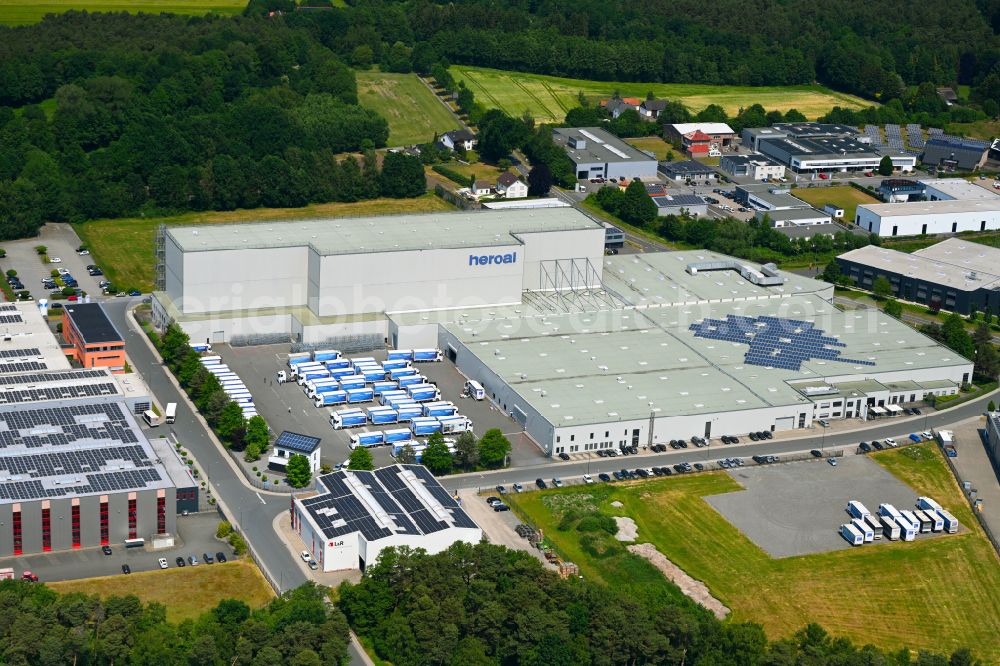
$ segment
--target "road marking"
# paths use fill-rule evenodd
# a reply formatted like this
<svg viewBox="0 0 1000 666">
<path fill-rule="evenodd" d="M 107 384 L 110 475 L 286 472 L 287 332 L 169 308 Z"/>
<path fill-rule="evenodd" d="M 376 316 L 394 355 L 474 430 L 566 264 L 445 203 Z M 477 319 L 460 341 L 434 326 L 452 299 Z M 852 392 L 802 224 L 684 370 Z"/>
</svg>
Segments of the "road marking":
<svg viewBox="0 0 1000 666">
<path fill-rule="evenodd" d="M 179 440 L 175 432 L 171 431 L 170 435 L 173 439 L 174 444 L 178 444 Z"/>
<path fill-rule="evenodd" d="M 266 502 L 259 493 L 255 493 L 255 494 L 261 502 L 261 503 L 266 505 Z"/>
</svg>

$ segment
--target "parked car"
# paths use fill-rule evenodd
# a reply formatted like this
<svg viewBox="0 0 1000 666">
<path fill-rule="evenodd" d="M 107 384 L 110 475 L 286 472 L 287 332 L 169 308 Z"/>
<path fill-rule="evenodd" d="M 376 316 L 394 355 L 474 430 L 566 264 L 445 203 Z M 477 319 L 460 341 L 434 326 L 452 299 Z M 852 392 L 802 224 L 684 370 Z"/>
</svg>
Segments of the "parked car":
<svg viewBox="0 0 1000 666">
<path fill-rule="evenodd" d="M 811 455 L 817 458 L 819 458 L 823 457 L 823 453 L 819 450 L 814 449 L 810 451 Z"/>
<path fill-rule="evenodd" d="M 490 496 L 485 499 L 485 502 L 489 505 L 491 505 L 497 502 L 498 502 L 502 501 L 497 497 L 493 496 Z"/>
<path fill-rule="evenodd" d="M 121 568 L 124 575 L 125 574 L 130 574 L 131 572 L 130 566 L 127 564 L 122 564 Z"/>
<path fill-rule="evenodd" d="M 876 440 L 872 442 L 872 445 L 874 449 L 878 450 L 882 450 L 885 448 L 884 447 L 881 443 Z"/>
<path fill-rule="evenodd" d="M 134 289 L 128 292 L 129 297 L 130 296 L 140 296 L 142 292 L 138 290 Z"/>
<path fill-rule="evenodd" d="M 160 569 L 167 569 L 168 567 L 168 563 L 166 559 L 162 557 L 158 559 L 158 564 Z"/>
<path fill-rule="evenodd" d="M 506 487 L 502 485 L 497 485 L 496 488 L 497 492 L 501 495 L 507 494 L 506 493 Z"/>
<path fill-rule="evenodd" d="M 546 489 L 547 485 L 545 481 L 541 478 L 537 478 L 535 482 L 537 487 L 540 489 Z"/>
<path fill-rule="evenodd" d="M 556 477 L 552 479 L 553 484 L 556 488 L 560 488 L 564 485 L 560 478 Z"/>
<path fill-rule="evenodd" d="M 216 553 L 216 561 L 220 563 L 224 563 L 228 560 L 227 559 L 224 553 L 220 551 Z"/>
<path fill-rule="evenodd" d="M 504 503 L 500 503 L 493 506 L 493 510 L 496 512 L 500 512 L 509 511 L 510 507 Z"/>
<path fill-rule="evenodd" d="M 827 462 L 832 466 L 837 466 L 837 462 L 835 458 L 831 457 L 827 459 Z"/>
<path fill-rule="evenodd" d="M 209 554 L 207 553 L 203 553 L 202 560 L 207 564 L 211 564 L 214 562 L 214 558 Z"/>
<path fill-rule="evenodd" d="M 599 480 L 603 482 L 610 482 L 612 477 L 605 473 L 600 473 L 598 476 Z"/>
<path fill-rule="evenodd" d="M 557 456 L 562 460 L 567 461 L 571 458 L 570 457 L 566 452 L 561 452 Z"/>
<path fill-rule="evenodd" d="M 893 439 L 892 438 L 888 438 L 884 440 L 884 444 L 892 448 L 896 448 L 898 446 L 897 442 Z"/>
<path fill-rule="evenodd" d="M 61 258 L 57 257 L 49 257 L 49 263 L 56 264 L 60 263 L 62 262 Z"/>
<path fill-rule="evenodd" d="M 183 557 L 179 556 L 175 558 L 175 562 L 178 567 L 185 567 L 186 563 Z"/>
<path fill-rule="evenodd" d="M 309 551 L 305 550 L 304 550 L 300 552 L 300 557 L 304 562 L 308 562 L 311 558 L 311 555 Z"/>
<path fill-rule="evenodd" d="M 523 485 L 519 483 L 515 483 L 511 485 L 514 491 L 519 493 L 523 491 Z"/>
<path fill-rule="evenodd" d="M 112 555 L 112 549 L 107 545 L 103 545 L 101 548 L 102 553 L 106 556 L 108 556 Z"/>
<path fill-rule="evenodd" d="M 594 483 L 594 481 L 590 474 L 584 474 L 582 478 L 583 480 L 586 484 L 590 484 Z"/>
</svg>

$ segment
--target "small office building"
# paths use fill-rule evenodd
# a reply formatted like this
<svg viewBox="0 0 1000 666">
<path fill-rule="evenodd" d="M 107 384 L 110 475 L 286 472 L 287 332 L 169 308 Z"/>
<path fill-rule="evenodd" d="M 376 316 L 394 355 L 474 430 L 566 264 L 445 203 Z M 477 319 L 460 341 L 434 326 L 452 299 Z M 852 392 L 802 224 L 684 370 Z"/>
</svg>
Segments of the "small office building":
<svg viewBox="0 0 1000 666">
<path fill-rule="evenodd" d="M 732 177 L 749 177 L 756 181 L 760 181 L 784 177 L 785 167 L 760 154 L 744 155 L 723 155 L 720 161 L 720 168 Z"/>
<path fill-rule="evenodd" d="M 314 474 L 320 470 L 320 450 L 321 438 L 287 431 L 283 431 L 276 439 L 273 445 L 273 450 L 268 459 L 268 468 L 277 471 L 285 471 L 289 460 L 294 455 L 300 455 L 305 457 L 309 460 L 310 468 Z"/>
<path fill-rule="evenodd" d="M 693 216 L 705 216 L 708 212 L 708 204 L 704 198 L 694 195 L 670 195 L 653 197 L 653 200 L 657 207 L 657 216 L 678 215 L 685 214 Z"/>
<path fill-rule="evenodd" d="M 756 184 L 740 185 L 736 186 L 734 198 L 739 204 L 761 211 L 770 211 L 787 210 L 799 208 L 810 208 L 809 204 L 791 195 L 791 189 L 786 185 L 782 185 L 755 183 Z"/>
<path fill-rule="evenodd" d="M 631 180 L 637 178 L 655 178 L 657 174 L 657 160 L 599 127 L 589 128 L 553 128 L 553 141 L 564 149 L 575 166 L 576 177 L 581 180 L 588 180 L 598 178 L 622 180 Z"/>
<path fill-rule="evenodd" d="M 719 122 L 691 122 L 687 123 L 668 124 L 664 126 L 665 138 L 669 141 L 680 142 L 688 145 L 684 138 L 694 136 L 707 143 L 708 150 L 719 151 L 734 144 L 737 136 L 735 132 L 728 124 Z"/>
<path fill-rule="evenodd" d="M 381 551 L 394 545 L 422 549 L 431 554 L 439 553 L 459 541 L 477 545 L 483 537 L 482 531 L 434 476 L 424 466 L 397 464 L 371 471 L 343 470 L 317 478 L 317 493 L 293 498 L 292 528 L 302 538 L 305 548 L 323 571 L 362 570 L 376 562 Z"/>
<path fill-rule="evenodd" d="M 659 171 L 669 180 L 680 182 L 704 183 L 710 180 L 718 177 L 714 169 L 694 160 L 686 160 L 673 163 L 664 162 L 660 164 Z"/>
<path fill-rule="evenodd" d="M 924 198 L 924 193 L 925 187 L 922 182 L 910 179 L 883 179 L 878 188 L 878 193 L 881 199 L 888 203 L 897 203 L 921 200 Z"/>
<path fill-rule="evenodd" d="M 110 320 L 101 304 L 97 303 L 67 303 L 63 308 L 62 335 L 70 347 L 66 353 L 85 368 L 107 367 L 113 370 L 123 370 L 126 364 L 124 339 Z"/>
<path fill-rule="evenodd" d="M 768 211 L 757 211 L 755 216 L 757 220 L 763 221 L 765 219 L 769 220 L 771 227 L 778 228 L 792 226 L 800 227 L 827 224 L 831 223 L 831 215 L 810 207 L 798 208 Z"/>
<path fill-rule="evenodd" d="M 912 253 L 906 253 L 875 246 L 867 246 L 840 255 L 836 260 L 842 272 L 861 288 L 871 289 L 875 279 L 881 276 L 887 277 L 897 298 L 967 315 L 973 310 L 996 312 L 1000 309 L 1000 249 L 952 238 Z"/>
</svg>

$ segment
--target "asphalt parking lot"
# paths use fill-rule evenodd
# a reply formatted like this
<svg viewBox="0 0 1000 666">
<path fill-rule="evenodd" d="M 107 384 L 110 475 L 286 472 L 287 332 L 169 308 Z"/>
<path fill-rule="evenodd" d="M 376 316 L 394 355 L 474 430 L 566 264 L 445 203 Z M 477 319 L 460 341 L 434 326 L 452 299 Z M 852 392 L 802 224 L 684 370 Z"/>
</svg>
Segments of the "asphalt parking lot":
<svg viewBox="0 0 1000 666">
<path fill-rule="evenodd" d="M 329 424 L 329 413 L 344 406 L 317 408 L 296 383 L 279 384 L 273 379 L 279 370 L 287 370 L 288 344 L 250 347 L 233 347 L 218 345 L 212 349 L 238 374 L 253 396 L 256 407 L 275 433 L 288 430 L 321 438 L 321 463 L 334 466 L 347 460 L 350 454 L 349 434 L 377 428 L 371 427 L 336 431 Z M 448 360 L 437 363 L 420 363 L 415 365 L 419 372 L 438 384 L 442 400 L 454 401 L 460 414 L 472 419 L 475 435 L 480 436 L 491 428 L 500 428 L 512 443 L 512 465 L 535 464 L 544 459 L 541 452 L 524 434 L 520 426 L 494 407 L 489 401 L 476 401 L 460 397 L 466 380 Z M 377 447 L 371 450 L 376 466 L 393 464 L 389 447 Z M 386 354 L 385 350 L 346 355 L 352 357 L 370 356 L 382 361 Z M 366 403 L 358 406 L 365 408 L 378 403 Z"/>
<path fill-rule="evenodd" d="M 6 258 L 0 260 L 0 267 L 5 272 L 10 269 L 15 269 L 24 286 L 36 301 L 47 296 L 49 291 L 42 287 L 42 279 L 50 277 L 52 269 L 66 268 L 78 282 L 81 289 L 92 296 L 101 296 L 101 290 L 97 284 L 103 277 L 92 277 L 87 273 L 86 266 L 95 263 L 91 256 L 78 256 L 76 250 L 82 242 L 69 224 L 49 224 L 42 226 L 39 237 L 26 239 L 2 242 L 2 246 L 7 252 Z M 43 264 L 34 248 L 39 245 L 48 247 L 48 256 L 61 258 L 61 262 L 56 264 Z"/>
<path fill-rule="evenodd" d="M 745 467 L 729 472 L 746 490 L 707 497 L 707 501 L 744 534 L 772 557 L 780 558 L 852 548 L 839 534 L 839 526 L 850 519 L 845 507 L 850 500 L 858 500 L 874 513 L 882 503 L 891 503 L 898 509 L 913 509 L 918 494 L 868 457 L 859 455 L 839 457 L 837 467 L 829 465 L 824 459 L 759 467 Z M 883 546 L 890 543 L 886 538 L 861 547 Z M 943 533 L 917 535 L 917 539 L 936 538 L 944 534 Z"/>
<path fill-rule="evenodd" d="M 41 582 L 77 579 L 122 574 L 122 564 L 128 564 L 132 572 L 159 570 L 158 558 L 166 558 L 171 568 L 176 567 L 175 558 L 195 555 L 200 562 L 204 553 L 214 556 L 219 550 L 232 558 L 232 548 L 214 537 L 220 518 L 217 512 L 213 510 L 177 518 L 179 546 L 155 551 L 148 548 L 127 549 L 121 544 L 112 544 L 112 556 L 105 556 L 99 547 L 76 550 L 27 555 L 0 559 L 0 568 L 12 567 L 18 577 L 25 569 L 37 574 Z"/>
</svg>

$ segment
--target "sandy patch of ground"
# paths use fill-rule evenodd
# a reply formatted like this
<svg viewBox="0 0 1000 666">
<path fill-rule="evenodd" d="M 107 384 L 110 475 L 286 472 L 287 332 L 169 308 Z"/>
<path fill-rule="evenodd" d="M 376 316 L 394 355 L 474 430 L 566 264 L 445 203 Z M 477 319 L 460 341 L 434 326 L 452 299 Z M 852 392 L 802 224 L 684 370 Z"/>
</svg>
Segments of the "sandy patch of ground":
<svg viewBox="0 0 1000 666">
<path fill-rule="evenodd" d="M 616 540 L 626 542 L 635 542 L 637 535 L 637 526 L 633 519 L 629 517 L 614 516 L 617 526 Z"/>
<path fill-rule="evenodd" d="M 705 584 L 693 578 L 669 560 L 651 544 L 645 543 L 628 546 L 628 550 L 648 560 L 670 580 L 678 586 L 683 593 L 710 611 L 720 619 L 724 619 L 731 611 L 718 600 L 712 596 Z M 621 532 L 621 526 L 619 526 L 619 535 Z"/>
</svg>

